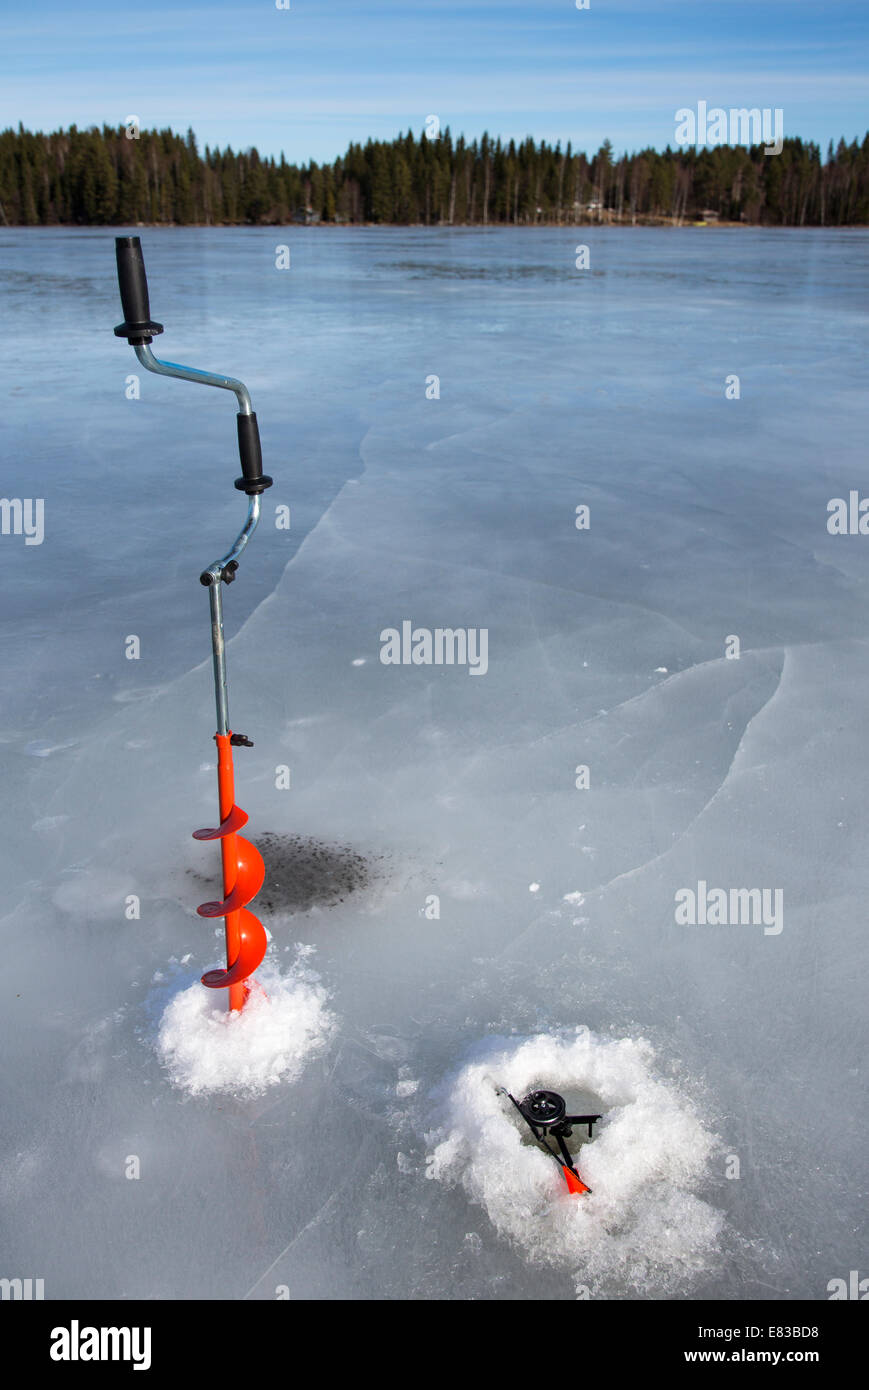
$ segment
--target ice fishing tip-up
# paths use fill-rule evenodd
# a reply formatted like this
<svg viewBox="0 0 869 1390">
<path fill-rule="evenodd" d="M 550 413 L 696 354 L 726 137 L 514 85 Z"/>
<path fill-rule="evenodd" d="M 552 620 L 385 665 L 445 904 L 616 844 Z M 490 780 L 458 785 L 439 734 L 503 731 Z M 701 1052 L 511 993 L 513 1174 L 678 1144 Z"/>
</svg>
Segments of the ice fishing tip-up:
<svg viewBox="0 0 869 1390">
<path fill-rule="evenodd" d="M 498 1093 L 508 1098 L 528 1126 L 537 1142 L 553 1157 L 562 1169 L 569 1191 L 573 1195 L 590 1194 L 591 1190 L 581 1179 L 565 1141 L 571 1134 L 574 1125 L 586 1125 L 589 1139 L 593 1138 L 593 1125 L 602 1118 L 602 1114 L 567 1115 L 565 1099 L 556 1092 L 545 1090 L 535 1090 L 528 1093 L 520 1103 L 506 1088 L 498 1087 Z M 561 1155 L 553 1151 L 548 1142 L 550 1136 L 556 1140 Z"/>
</svg>

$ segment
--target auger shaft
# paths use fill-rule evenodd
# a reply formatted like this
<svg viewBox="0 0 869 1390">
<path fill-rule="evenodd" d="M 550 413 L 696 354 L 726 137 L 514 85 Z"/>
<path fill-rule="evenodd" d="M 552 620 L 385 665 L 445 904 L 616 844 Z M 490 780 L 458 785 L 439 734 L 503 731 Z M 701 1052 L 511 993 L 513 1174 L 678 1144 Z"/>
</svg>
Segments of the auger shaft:
<svg viewBox="0 0 869 1390">
<path fill-rule="evenodd" d="M 219 736 L 217 740 L 218 754 L 218 786 L 220 821 L 222 826 L 227 822 L 235 803 L 232 746 L 228 737 Z M 237 834 L 231 833 L 221 837 L 221 853 L 224 900 L 229 899 L 236 885 L 238 874 Z M 225 938 L 227 967 L 240 958 L 241 950 L 240 909 L 227 914 L 225 918 Z M 243 1007 L 248 991 L 247 985 L 242 982 L 228 986 L 228 1003 L 230 1011 L 239 1010 Z"/>
<path fill-rule="evenodd" d="M 200 581 L 208 586 L 211 615 L 212 645 L 217 727 L 218 734 L 227 734 L 229 726 L 227 682 L 221 581 L 231 582 L 238 560 L 255 529 L 259 519 L 261 503 L 260 494 L 250 496 L 246 523 L 230 551 L 220 560 L 213 563 L 200 577 Z M 229 578 L 223 578 L 228 570 Z"/>
</svg>

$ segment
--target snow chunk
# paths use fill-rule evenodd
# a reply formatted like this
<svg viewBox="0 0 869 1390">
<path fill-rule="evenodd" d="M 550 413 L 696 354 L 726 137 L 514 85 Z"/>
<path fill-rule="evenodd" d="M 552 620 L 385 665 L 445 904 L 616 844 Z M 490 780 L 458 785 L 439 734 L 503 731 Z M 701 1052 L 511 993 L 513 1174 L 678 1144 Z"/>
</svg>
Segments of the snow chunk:
<svg viewBox="0 0 869 1390">
<path fill-rule="evenodd" d="M 224 993 L 205 988 L 198 980 L 173 998 L 162 1015 L 156 1048 L 173 1084 L 195 1095 L 223 1092 L 252 1095 L 278 1083 L 296 1081 L 306 1062 L 323 1051 L 338 1022 L 326 1006 L 328 995 L 315 973 L 297 963 L 286 977 L 262 967 L 252 982 L 251 995 L 242 1012 L 229 1013 Z"/>
<path fill-rule="evenodd" d="M 514 1243 L 532 1261 L 570 1269 L 576 1278 L 600 1291 L 626 1283 L 645 1294 L 669 1292 L 713 1263 L 723 1224 L 723 1215 L 694 1193 L 706 1176 L 716 1142 L 685 1095 L 655 1074 L 653 1049 L 643 1038 L 602 1039 L 583 1029 L 565 1037 L 543 1034 L 523 1039 L 493 1038 L 473 1050 L 473 1058 L 441 1089 L 440 1127 L 428 1136 L 427 1177 L 463 1187 L 484 1208 L 497 1232 Z M 509 1099 L 499 1095 L 495 1086 L 505 1086 L 518 1100 L 534 1088 L 554 1089 L 566 1097 L 569 1114 L 581 1093 L 583 1109 L 602 1112 L 593 1140 L 582 1145 L 576 1165 L 593 1192 L 580 1198 L 570 1196 L 557 1165 L 529 1139 Z"/>
</svg>

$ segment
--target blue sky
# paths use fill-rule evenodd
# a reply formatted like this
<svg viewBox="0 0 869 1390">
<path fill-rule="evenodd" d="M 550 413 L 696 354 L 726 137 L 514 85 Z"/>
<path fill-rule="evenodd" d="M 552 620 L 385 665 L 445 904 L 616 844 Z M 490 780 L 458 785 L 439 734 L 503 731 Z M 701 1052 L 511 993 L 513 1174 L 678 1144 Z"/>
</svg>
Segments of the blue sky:
<svg viewBox="0 0 869 1390">
<path fill-rule="evenodd" d="M 608 135 L 617 151 L 673 143 L 675 110 L 705 100 L 709 105 L 783 108 L 785 133 L 816 140 L 863 137 L 869 125 L 869 0 L 590 0 L 590 9 L 579 11 L 571 0 L 291 0 L 290 10 L 277 10 L 274 0 L 132 0 L 85 0 L 80 4 L 25 0 L 12 12 L 8 1 L 0 26 L 0 124 L 47 130 L 69 125 L 118 124 L 135 114 L 144 126 L 193 127 L 201 143 L 250 147 L 296 160 L 332 159 L 353 139 L 388 138 L 411 126 L 417 133 L 430 113 L 457 133 L 572 140 L 575 148 L 594 151 Z"/>
</svg>

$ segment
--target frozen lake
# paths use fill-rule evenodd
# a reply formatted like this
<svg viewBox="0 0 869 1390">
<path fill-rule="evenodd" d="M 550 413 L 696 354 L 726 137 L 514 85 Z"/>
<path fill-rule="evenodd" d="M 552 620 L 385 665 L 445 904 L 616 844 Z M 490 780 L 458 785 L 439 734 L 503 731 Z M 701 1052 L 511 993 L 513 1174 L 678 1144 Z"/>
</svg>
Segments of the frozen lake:
<svg viewBox="0 0 869 1390">
<path fill-rule="evenodd" d="M 147 375 L 111 329 L 121 320 L 111 229 L 0 229 L 5 411 L 3 496 L 44 499 L 44 540 L 0 535 L 4 892 L 2 1276 L 44 1278 L 46 1298 L 352 1298 L 356 1299 L 827 1298 L 827 1282 L 865 1265 L 865 1014 L 869 653 L 869 536 L 829 534 L 828 502 L 869 494 L 867 364 L 869 237 L 865 232 L 692 229 L 141 229 L 159 356 L 241 377 L 250 387 L 274 488 L 265 494 L 264 521 L 226 598 L 231 720 L 256 746 L 236 753 L 237 798 L 268 864 L 257 912 L 272 935 L 270 998 L 287 1013 L 287 1056 L 272 1083 L 220 1092 L 193 1085 L 177 1050 L 200 1036 L 183 992 L 220 959 L 220 942 L 194 909 L 210 892 L 218 851 L 190 839 L 216 812 L 208 604 L 197 575 L 226 548 L 242 522 L 232 396 Z M 555 1165 L 524 1145 L 493 1084 L 586 1091 L 606 1116 L 583 1156 L 594 1197 L 565 1199 Z M 487 632 L 487 667 L 383 662 L 381 633 L 402 626 Z M 677 922 L 677 895 L 754 889 L 782 911 L 761 920 Z M 170 1009 L 176 1063 L 156 1047 Z M 274 508 L 289 505 L 292 528 L 277 529 Z M 290 244 L 291 268 L 274 267 L 279 244 Z"/>
</svg>

